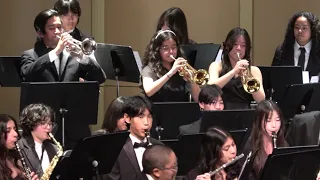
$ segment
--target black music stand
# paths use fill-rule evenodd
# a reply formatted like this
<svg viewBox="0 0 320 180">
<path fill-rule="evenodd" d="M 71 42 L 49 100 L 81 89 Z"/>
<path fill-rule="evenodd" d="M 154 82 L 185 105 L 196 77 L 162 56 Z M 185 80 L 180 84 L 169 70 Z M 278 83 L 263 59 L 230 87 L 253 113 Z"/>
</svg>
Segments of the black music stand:
<svg viewBox="0 0 320 180">
<path fill-rule="evenodd" d="M 70 156 L 64 163 L 63 167 L 69 167 L 65 169 L 59 169 L 60 173 L 60 179 L 77 179 L 81 178 L 86 179 L 92 179 L 92 177 L 106 174 L 110 173 L 121 151 L 129 136 L 129 131 L 120 132 L 102 135 L 97 135 L 85 138 L 81 140 L 77 143 Z"/>
<path fill-rule="evenodd" d="M 99 83 L 95 81 L 93 82 L 88 81 L 84 82 L 53 82 L 31 83 L 21 83 L 20 109 L 20 113 L 27 105 L 34 103 L 42 103 L 50 106 L 55 111 L 57 120 L 61 119 L 61 123 L 58 120 L 59 127 L 58 133 L 56 138 L 60 141 L 63 147 L 65 147 L 65 133 L 70 135 L 84 132 L 73 132 L 75 129 L 75 123 L 78 127 L 81 125 L 88 125 L 97 123 L 97 114 L 99 95 Z"/>
<path fill-rule="evenodd" d="M 6 57 L 0 57 L 0 85 L 3 87 L 20 87 L 21 83 L 20 70 L 19 65 L 20 57 L 16 56 L 10 56 Z"/>
<path fill-rule="evenodd" d="M 320 164 L 320 150 L 318 147 L 317 149 L 307 150 L 296 150 L 292 152 L 288 152 L 272 154 L 268 156 L 260 177 L 260 180 L 279 180 L 290 179 L 294 180 L 307 179 L 316 179 L 319 170 Z"/>
<path fill-rule="evenodd" d="M 189 124 L 199 119 L 201 114 L 200 109 L 198 103 L 192 102 L 159 102 L 157 103 L 153 103 L 152 109 L 153 115 L 153 125 L 151 129 L 151 134 L 153 138 L 160 139 L 176 139 L 179 134 L 179 127 L 182 125 Z"/>
<path fill-rule="evenodd" d="M 137 64 L 131 47 L 130 46 L 126 46 L 110 44 L 98 43 L 97 45 L 97 49 L 95 52 L 95 56 L 98 62 L 102 68 L 106 73 L 107 79 L 112 79 L 116 81 L 117 97 L 119 97 L 119 80 L 122 81 L 137 83 L 139 82 L 140 72 Z"/>
<path fill-rule="evenodd" d="M 196 69 L 204 69 L 208 70 L 209 67 L 211 63 L 215 61 L 217 55 L 220 49 L 221 44 L 206 43 L 203 43 L 199 44 L 194 44 L 182 45 L 181 47 L 184 52 L 185 56 L 188 61 L 188 63 Z"/>
<path fill-rule="evenodd" d="M 271 99 L 277 102 L 279 102 L 283 96 L 287 87 L 293 84 L 302 84 L 302 68 L 299 66 L 258 66 L 261 71 L 263 79 L 263 86 L 266 93 L 266 99 Z"/>
<path fill-rule="evenodd" d="M 168 143 L 167 141 L 164 142 L 167 146 L 171 147 L 175 152 L 179 161 L 178 166 L 178 175 L 180 176 L 185 175 L 199 164 L 199 157 L 201 149 L 202 143 L 202 139 L 204 135 L 204 133 L 198 133 L 196 134 L 192 134 L 182 135 L 179 140 L 172 140 Z M 240 131 L 229 131 L 238 147 L 243 143 L 247 131 L 243 130 L 238 130 Z"/>
</svg>

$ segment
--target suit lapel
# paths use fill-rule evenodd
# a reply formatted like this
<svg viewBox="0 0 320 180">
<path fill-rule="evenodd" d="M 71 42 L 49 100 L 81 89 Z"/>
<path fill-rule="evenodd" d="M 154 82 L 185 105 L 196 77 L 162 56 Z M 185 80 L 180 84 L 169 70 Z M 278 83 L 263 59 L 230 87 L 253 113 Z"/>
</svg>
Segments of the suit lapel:
<svg viewBox="0 0 320 180">
<path fill-rule="evenodd" d="M 26 158 L 29 162 L 32 167 L 32 168 L 38 175 L 42 175 L 43 173 L 43 171 L 40 162 L 39 158 L 35 150 L 35 145 L 32 137 L 26 137 L 23 142 L 23 144 L 25 147 L 26 151 L 24 152 L 27 158 Z"/>
<path fill-rule="evenodd" d="M 125 147 L 123 147 L 126 154 L 132 165 L 137 173 L 141 173 L 141 172 L 137 159 L 133 146 L 132 142 L 129 136 L 127 143 L 123 146 Z"/>
</svg>

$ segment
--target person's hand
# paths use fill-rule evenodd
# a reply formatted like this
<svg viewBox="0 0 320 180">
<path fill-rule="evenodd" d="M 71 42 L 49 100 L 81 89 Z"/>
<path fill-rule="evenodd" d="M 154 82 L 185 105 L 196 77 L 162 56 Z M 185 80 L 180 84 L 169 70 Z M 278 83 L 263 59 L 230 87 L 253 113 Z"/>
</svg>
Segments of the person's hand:
<svg viewBox="0 0 320 180">
<path fill-rule="evenodd" d="M 196 180 L 211 180 L 211 177 L 209 173 L 204 173 L 206 174 L 198 175 L 196 178 Z"/>
<path fill-rule="evenodd" d="M 37 174 L 33 172 L 31 172 L 31 176 L 32 178 L 30 179 L 35 180 L 40 180 Z"/>
<path fill-rule="evenodd" d="M 320 169 L 319 172 L 317 176 L 316 180 L 320 180 Z"/>
<path fill-rule="evenodd" d="M 79 77 L 79 82 L 84 82 L 85 80 L 83 78 Z"/>
<path fill-rule="evenodd" d="M 241 60 L 239 60 L 236 64 L 232 70 L 235 76 L 238 75 L 242 75 L 242 71 L 243 73 L 249 65 L 249 62 L 247 60 L 243 59 Z"/>
<path fill-rule="evenodd" d="M 185 58 L 178 57 L 180 58 L 175 59 L 175 61 L 170 71 L 169 71 L 171 75 L 173 75 L 178 71 L 182 69 L 185 65 L 186 62 L 187 64 L 187 60 L 183 59 Z"/>
<path fill-rule="evenodd" d="M 72 36 L 69 33 L 65 32 L 66 33 L 62 33 L 60 36 L 60 38 L 57 45 L 55 49 L 57 55 L 58 55 L 63 51 L 66 46 L 72 46 L 73 40 Z"/>
</svg>

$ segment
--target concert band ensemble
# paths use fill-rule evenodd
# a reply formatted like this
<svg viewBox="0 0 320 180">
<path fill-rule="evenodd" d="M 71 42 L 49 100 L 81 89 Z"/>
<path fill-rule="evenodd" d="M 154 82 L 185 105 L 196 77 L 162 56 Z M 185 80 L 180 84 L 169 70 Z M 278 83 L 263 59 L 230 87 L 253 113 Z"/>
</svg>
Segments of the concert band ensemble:
<svg viewBox="0 0 320 180">
<path fill-rule="evenodd" d="M 44 102 L 27 104 L 21 111 L 18 120 L 7 114 L 0 114 L 0 180 L 98 179 L 115 180 L 171 180 L 175 179 L 196 180 L 256 180 L 271 177 L 278 179 L 294 179 L 301 170 L 291 167 L 290 172 L 272 171 L 274 175 L 266 174 L 270 168 L 285 166 L 292 161 L 303 162 L 303 156 L 313 160 L 304 162 L 307 168 L 304 172 L 313 172 L 302 179 L 320 180 L 320 111 L 297 113 L 290 119 L 286 118 L 280 104 L 270 96 L 264 86 L 263 74 L 259 67 L 252 64 L 251 39 L 246 29 L 237 26 L 228 32 L 219 52 L 208 67 L 203 69 L 194 69 L 182 47 L 198 44 L 188 36 L 187 20 L 184 13 L 179 7 L 173 7 L 164 11 L 159 18 L 157 26 L 141 60 L 142 66 L 138 79 L 142 94 L 133 96 L 119 96 L 112 101 L 106 110 L 101 129 L 94 132 L 90 131 L 89 124 L 74 119 L 64 122 L 63 114 Z M 79 0 L 57 0 L 51 9 L 40 11 L 34 20 L 34 29 L 37 34 L 33 48 L 22 52 L 19 67 L 21 81 L 26 83 L 65 82 L 75 82 L 84 83 L 93 81 L 103 84 L 108 77 L 95 53 L 98 47 L 94 38 L 77 28 L 82 13 Z M 320 27 L 318 18 L 310 12 L 297 12 L 289 20 L 283 41 L 275 50 L 272 66 L 292 66 L 301 67 L 301 72 L 307 72 L 310 78 L 319 82 L 320 64 Z M 187 102 L 196 104 L 201 116 L 192 121 L 179 124 L 175 131 L 178 136 L 165 140 L 161 139 L 161 132 L 165 132 L 154 118 L 160 114 L 154 110 L 155 103 L 168 103 L 178 104 Z M 242 111 L 252 110 L 250 126 L 245 130 L 244 143 L 238 144 L 238 135 L 227 126 L 215 125 L 202 129 L 206 119 L 203 115 L 207 112 Z M 177 151 L 171 140 L 178 141 L 189 138 L 188 147 L 183 147 L 186 151 L 194 145 L 191 137 L 201 134 L 198 154 L 190 154 L 190 158 L 196 156 L 196 162 L 184 173 L 179 172 L 181 151 Z M 85 172 L 70 165 L 79 151 L 80 144 L 87 141 L 97 142 L 83 147 L 83 151 L 99 154 L 109 158 L 95 160 L 88 158 Z M 106 152 L 92 151 L 96 147 L 106 147 Z M 128 137 L 120 144 L 123 133 L 127 133 Z M 118 142 L 123 148 L 117 150 L 116 145 L 110 142 Z M 282 162 L 271 159 L 281 158 L 286 156 Z M 103 170 L 112 162 L 108 172 Z M 192 116 L 187 108 L 184 114 Z M 281 150 L 293 152 L 280 154 Z M 310 150 L 300 150 L 304 146 Z M 110 140 L 98 142 L 102 139 Z M 227 119 L 232 123 L 233 119 Z"/>
</svg>

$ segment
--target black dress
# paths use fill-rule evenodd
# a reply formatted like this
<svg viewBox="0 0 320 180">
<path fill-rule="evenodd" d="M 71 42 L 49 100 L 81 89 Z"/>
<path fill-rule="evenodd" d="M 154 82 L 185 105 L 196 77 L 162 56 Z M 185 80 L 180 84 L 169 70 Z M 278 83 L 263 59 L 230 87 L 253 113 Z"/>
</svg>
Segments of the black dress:
<svg viewBox="0 0 320 180">
<path fill-rule="evenodd" d="M 225 109 L 229 110 L 230 109 L 250 109 L 250 104 L 252 97 L 252 95 L 246 92 L 243 87 L 241 80 L 241 77 L 236 77 L 238 78 L 233 78 L 222 88 L 223 94 L 223 98 L 225 106 Z M 223 76 L 223 74 L 219 76 Z"/>
<path fill-rule="evenodd" d="M 177 73 L 176 73 L 168 80 L 160 90 L 150 97 L 147 97 L 153 102 L 187 102 L 188 100 L 188 90 L 186 81 Z M 146 77 L 151 77 L 155 82 L 158 78 L 159 79 L 156 74 L 152 71 L 150 66 L 149 65 L 145 67 L 144 67 L 141 74 Z M 143 90 L 142 76 L 140 79 L 140 88 L 142 89 L 142 93 L 146 95 L 144 89 Z"/>
</svg>

